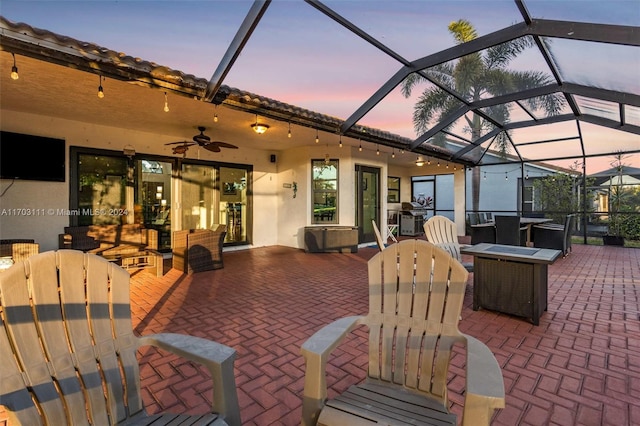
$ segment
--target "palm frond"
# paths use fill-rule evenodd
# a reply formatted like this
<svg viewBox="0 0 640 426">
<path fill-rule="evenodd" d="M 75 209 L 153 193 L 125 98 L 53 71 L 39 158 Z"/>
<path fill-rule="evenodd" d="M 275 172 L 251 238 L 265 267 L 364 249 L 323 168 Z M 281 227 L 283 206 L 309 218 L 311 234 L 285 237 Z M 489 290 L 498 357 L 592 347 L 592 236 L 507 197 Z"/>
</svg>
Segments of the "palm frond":
<svg viewBox="0 0 640 426">
<path fill-rule="evenodd" d="M 488 48 L 483 56 L 485 65 L 488 69 L 501 69 L 505 67 L 523 51 L 535 45 L 534 39 L 530 36 L 525 36 Z"/>
</svg>

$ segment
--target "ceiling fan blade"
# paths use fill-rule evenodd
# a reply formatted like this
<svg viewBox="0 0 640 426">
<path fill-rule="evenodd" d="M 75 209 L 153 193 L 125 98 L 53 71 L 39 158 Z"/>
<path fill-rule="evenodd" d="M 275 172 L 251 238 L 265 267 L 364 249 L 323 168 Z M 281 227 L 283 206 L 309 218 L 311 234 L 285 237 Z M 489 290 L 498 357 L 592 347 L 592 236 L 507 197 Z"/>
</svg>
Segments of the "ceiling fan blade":
<svg viewBox="0 0 640 426">
<path fill-rule="evenodd" d="M 187 146 L 194 145 L 194 143 L 193 142 L 183 141 L 179 141 L 175 142 L 165 143 L 165 145 L 183 145 Z"/>
<path fill-rule="evenodd" d="M 203 145 L 203 148 L 213 152 L 220 152 L 220 148 L 215 144 L 214 143 L 210 143 L 210 144 Z"/>
<path fill-rule="evenodd" d="M 200 145 L 206 144 L 206 143 L 210 142 L 210 137 L 205 135 L 200 134 L 202 135 L 197 135 L 193 137 L 193 140 Z"/>
<path fill-rule="evenodd" d="M 210 143 L 213 144 L 215 144 L 220 147 L 223 148 L 239 149 L 238 148 L 238 147 L 234 145 L 225 142 L 219 141 L 214 141 Z"/>
</svg>

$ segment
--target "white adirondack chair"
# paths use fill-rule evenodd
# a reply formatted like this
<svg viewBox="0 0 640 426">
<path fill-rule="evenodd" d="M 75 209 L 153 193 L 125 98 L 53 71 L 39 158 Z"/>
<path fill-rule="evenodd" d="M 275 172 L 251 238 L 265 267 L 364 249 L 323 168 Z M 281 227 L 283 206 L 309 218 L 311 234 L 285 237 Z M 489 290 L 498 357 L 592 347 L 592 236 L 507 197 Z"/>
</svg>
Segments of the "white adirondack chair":
<svg viewBox="0 0 640 426">
<path fill-rule="evenodd" d="M 437 246 L 446 250 L 457 260 L 462 263 L 465 268 L 470 272 L 473 272 L 473 263 L 463 262 L 458 239 L 455 223 L 446 217 L 439 215 L 435 215 L 427 220 L 423 225 L 423 227 L 427 240 L 431 242 Z"/>
<path fill-rule="evenodd" d="M 174 424 L 241 425 L 233 367 L 236 350 L 221 344 L 192 336 L 166 333 L 138 337 L 133 334 L 130 308 L 128 272 L 99 256 L 72 250 L 59 250 L 34 255 L 0 273 L 1 330 L 0 338 L 0 400 L 7 410 L 10 425 L 77 425 L 150 424 L 157 425 Z M 135 352 L 142 345 L 153 345 L 207 366 L 213 380 L 213 405 L 211 413 L 198 416 L 170 414 L 147 415 L 142 405 L 139 368 Z"/>
<path fill-rule="evenodd" d="M 504 385 L 501 370 L 493 354 L 483 343 L 472 337 L 459 333 L 458 326 L 468 274 L 464 267 L 447 252 L 424 240 L 410 239 L 391 245 L 375 255 L 368 263 L 369 285 L 369 311 L 367 315 L 342 318 L 322 328 L 303 344 L 302 353 L 306 362 L 303 402 L 303 425 L 341 425 L 456 424 L 456 418 L 448 410 L 447 386 L 448 368 L 453 345 L 459 342 L 467 347 L 465 402 L 462 425 L 488 425 L 495 409 L 504 407 Z M 366 380 L 327 402 L 327 387 L 326 368 L 331 353 L 348 333 L 361 324 L 369 328 L 369 360 Z"/>
</svg>

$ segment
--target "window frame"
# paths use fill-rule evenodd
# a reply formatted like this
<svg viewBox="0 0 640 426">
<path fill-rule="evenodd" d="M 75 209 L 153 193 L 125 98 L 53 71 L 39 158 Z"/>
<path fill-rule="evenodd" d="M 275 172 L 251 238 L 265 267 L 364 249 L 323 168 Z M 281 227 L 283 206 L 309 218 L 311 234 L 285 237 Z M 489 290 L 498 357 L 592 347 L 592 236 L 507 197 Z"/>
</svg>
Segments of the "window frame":
<svg viewBox="0 0 640 426">
<path fill-rule="evenodd" d="M 339 182 L 340 178 L 339 171 L 339 159 L 311 159 L 311 224 L 338 224 L 339 200 Z M 335 166 L 335 179 L 316 179 L 316 167 Z M 334 189 L 324 189 L 318 188 L 317 181 L 326 182 L 335 182 Z M 318 195 L 326 200 L 322 211 L 321 213 L 316 204 L 316 196 Z M 333 193 L 334 206 L 328 206 L 326 201 L 328 199 L 327 195 Z M 330 210 L 323 210 L 328 208 Z"/>
</svg>

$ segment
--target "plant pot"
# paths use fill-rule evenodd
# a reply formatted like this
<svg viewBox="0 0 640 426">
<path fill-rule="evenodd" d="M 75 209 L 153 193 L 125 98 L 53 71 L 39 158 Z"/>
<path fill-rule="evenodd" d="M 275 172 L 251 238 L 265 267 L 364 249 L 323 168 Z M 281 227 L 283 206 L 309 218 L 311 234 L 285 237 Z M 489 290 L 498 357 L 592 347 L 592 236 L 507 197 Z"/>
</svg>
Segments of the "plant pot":
<svg viewBox="0 0 640 426">
<path fill-rule="evenodd" d="M 601 238 L 603 238 L 603 244 L 606 245 L 620 246 L 624 246 L 624 237 L 620 236 L 610 235 L 605 235 Z"/>
</svg>

